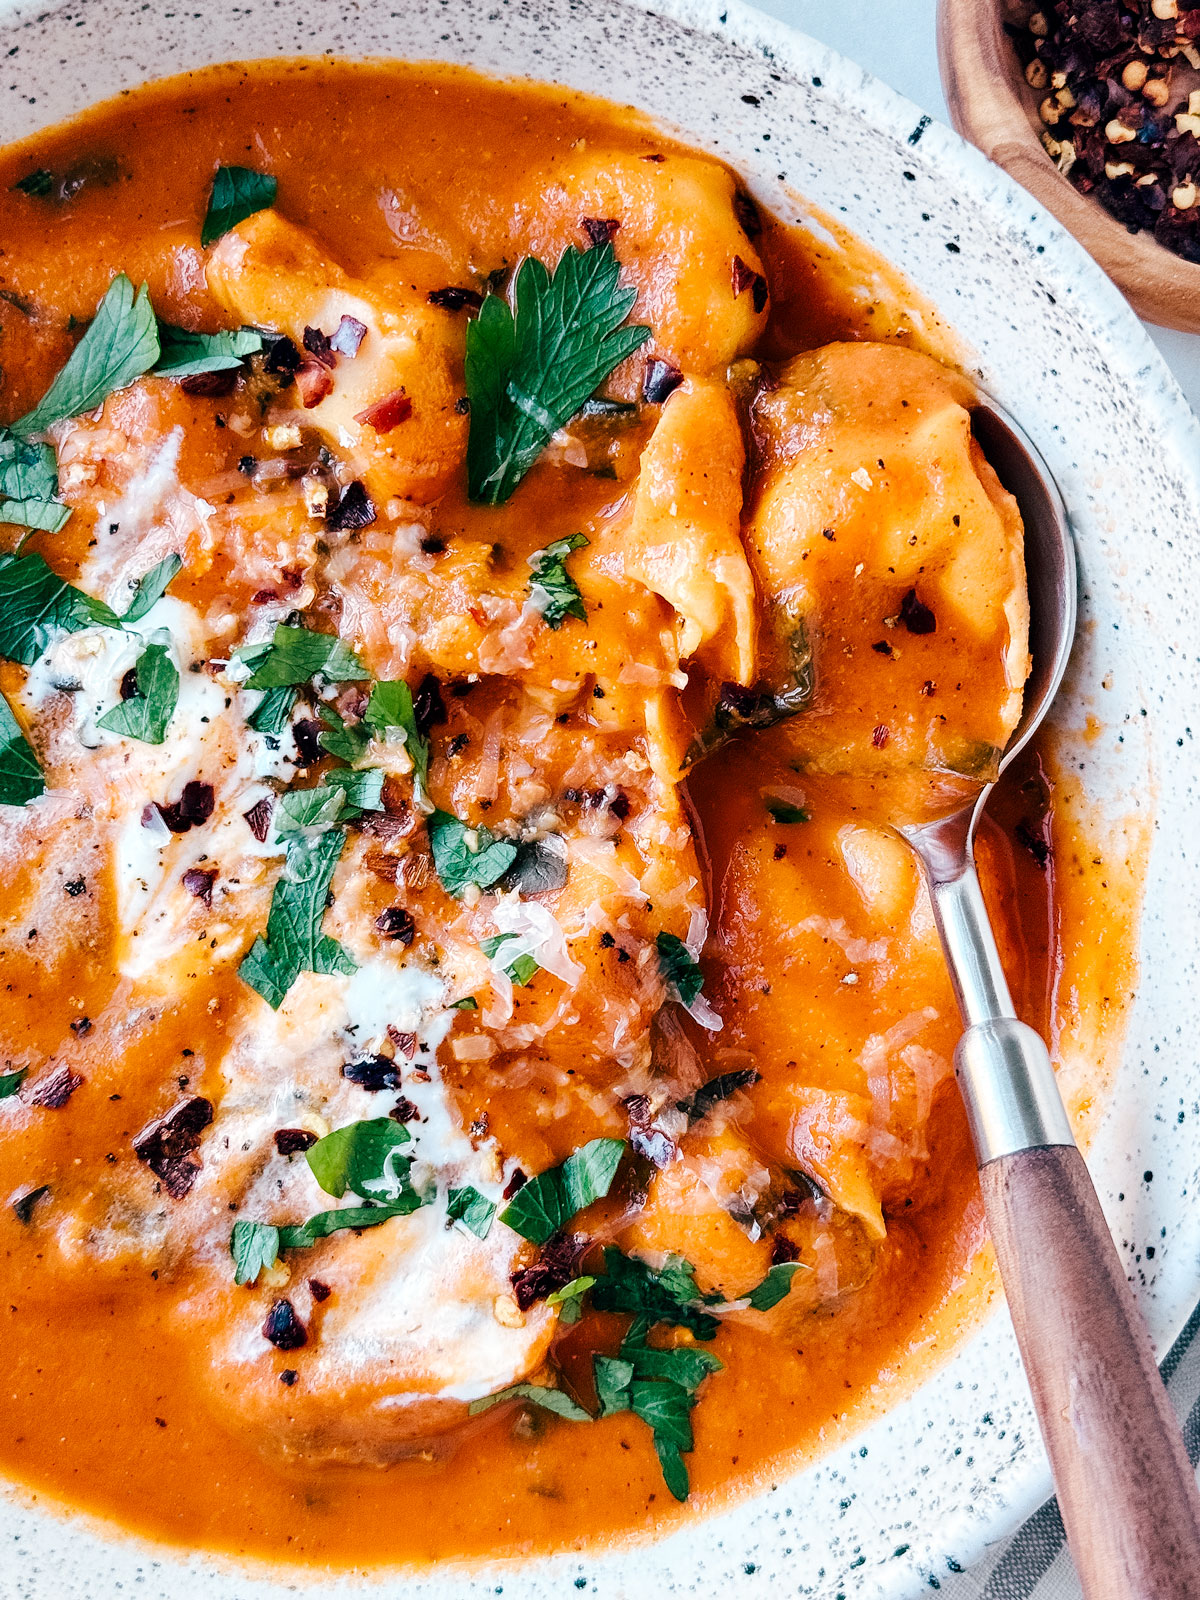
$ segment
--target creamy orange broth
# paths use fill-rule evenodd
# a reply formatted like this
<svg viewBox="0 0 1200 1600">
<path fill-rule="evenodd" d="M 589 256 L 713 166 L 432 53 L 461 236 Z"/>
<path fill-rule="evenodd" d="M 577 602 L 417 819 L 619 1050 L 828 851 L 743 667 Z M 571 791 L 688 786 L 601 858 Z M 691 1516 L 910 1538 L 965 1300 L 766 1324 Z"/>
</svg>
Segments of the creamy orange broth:
<svg viewBox="0 0 1200 1600">
<path fill-rule="evenodd" d="M 351 296 L 378 321 L 336 379 L 378 401 L 400 374 L 413 414 L 386 438 L 297 401 L 256 371 L 223 396 L 146 378 L 54 432 L 68 525 L 26 546 L 105 599 L 171 549 L 184 557 L 167 616 L 191 618 L 196 703 L 213 709 L 198 752 L 109 741 L 89 753 L 73 732 L 83 697 L 6 663 L 0 681 L 46 767 L 50 793 L 23 810 L 0 808 L 0 1072 L 30 1069 L 0 1113 L 0 1282 L 5 1354 L 0 1463 L 11 1479 L 159 1538 L 271 1559 L 353 1565 L 525 1552 L 656 1530 L 812 1458 L 939 1360 L 993 1294 L 969 1141 L 949 1067 L 959 1023 L 915 867 L 885 819 L 987 775 L 1019 709 L 1025 626 L 1019 519 L 969 437 L 951 338 L 895 271 L 840 234 L 835 244 L 734 204 L 734 181 L 630 113 L 575 94 L 423 67 L 277 63 L 213 69 L 127 96 L 0 157 L 0 416 L 11 422 L 37 402 L 118 269 L 147 284 L 161 320 L 210 331 L 251 322 L 289 333 Z M 562 839 L 567 885 L 536 900 L 564 940 L 511 1000 L 478 945 L 497 925 L 495 894 L 453 901 L 437 883 L 408 763 L 392 759 L 382 820 L 350 828 L 325 924 L 387 995 L 405 972 L 437 998 L 404 1039 L 354 1037 L 330 1021 L 353 979 L 301 976 L 275 1020 L 236 968 L 265 918 L 283 852 L 255 849 L 242 812 L 333 762 L 257 775 L 243 767 L 247 697 L 220 663 L 296 608 L 317 632 L 340 631 L 375 679 L 440 680 L 446 717 L 430 726 L 432 800 L 472 824 Z M 498 1220 L 484 1244 L 443 1226 L 446 1174 L 498 1195 L 515 1168 L 539 1174 L 594 1137 L 627 1138 L 634 1096 L 666 1142 L 662 1164 L 627 1157 L 612 1191 L 573 1222 L 591 1240 L 657 1264 L 673 1251 L 693 1262 L 700 1290 L 737 1301 L 781 1258 L 807 1267 L 775 1308 L 725 1312 L 712 1348 L 725 1366 L 700 1388 L 686 1508 L 665 1490 L 647 1426 L 627 1413 L 584 1425 L 518 1402 L 468 1418 L 462 1385 L 430 1373 L 424 1344 L 511 1380 L 554 1381 L 593 1410 L 592 1354 L 615 1352 L 629 1319 L 591 1310 L 568 1326 L 542 1300 L 521 1311 L 508 1284 L 538 1253 Z M 668 359 L 685 381 L 617 423 L 573 423 L 500 508 L 468 502 L 461 344 L 469 311 L 430 310 L 428 292 L 587 244 L 582 217 L 620 220 L 613 245 L 654 339 L 602 391 L 639 402 L 647 359 Z M 1079 795 L 1036 753 L 1005 778 L 980 836 L 980 866 L 1021 1013 L 1042 1029 L 1113 1037 L 1131 984 L 1136 869 L 1094 844 Z M 299 1155 L 277 1155 L 272 1132 L 380 1117 L 411 1092 L 417 1151 L 444 1119 L 435 1198 L 412 1216 L 293 1251 L 255 1287 L 235 1287 L 227 1242 L 234 1217 L 291 1223 L 328 1206 Z M 213 819 L 166 844 L 139 887 L 115 863 L 147 800 L 170 804 L 197 773 L 216 788 Z M 239 460 L 310 463 L 324 441 L 336 490 L 364 481 L 377 514 L 364 530 L 329 536 L 293 478 L 239 472 Z M 184 1194 L 167 1194 L 131 1141 L 195 1096 L 213 1105 Z M 205 252 L 198 237 L 214 169 L 224 163 L 273 172 L 278 201 Z M 569 560 L 588 613 L 552 631 L 527 606 L 530 555 L 584 529 L 590 542 Z M 804 709 L 766 729 L 715 736 L 713 714 L 783 680 L 808 650 L 813 681 Z M 706 1010 L 687 1018 L 658 973 L 656 934 L 703 940 Z M 759 1079 L 687 1128 L 673 1107 L 709 1078 L 751 1068 Z M 410 1263 L 426 1294 L 404 1313 L 418 1333 L 369 1332 L 378 1286 L 402 1296 Z M 338 1076 L 365 1049 L 395 1059 L 400 1088 L 371 1094 Z M 303 1347 L 274 1350 L 258 1329 L 281 1297 L 306 1327 Z M 72 199 L 27 197 L 12 186 L 35 167 L 79 180 Z M 394 314 L 418 342 L 420 360 L 378 356 Z M 61 1107 L 38 1105 L 39 1089 L 65 1065 L 83 1080 Z M 400 906 L 413 916 L 412 945 L 379 938 L 375 919 Z M 212 906 L 177 886 L 186 868 L 217 869 Z M 937 627 L 903 623 L 907 591 L 927 601 Z M 380 1353 L 355 1367 L 344 1352 L 365 1327 Z M 472 1310 L 457 1334 L 427 1330 L 460 1302 Z M 734 266 L 770 287 L 760 314 Z M 169 442 L 179 457 L 152 490 L 155 457 Z M 48 1185 L 23 1223 L 10 1202 Z M 478 1011 L 438 1009 L 473 994 Z"/>
</svg>

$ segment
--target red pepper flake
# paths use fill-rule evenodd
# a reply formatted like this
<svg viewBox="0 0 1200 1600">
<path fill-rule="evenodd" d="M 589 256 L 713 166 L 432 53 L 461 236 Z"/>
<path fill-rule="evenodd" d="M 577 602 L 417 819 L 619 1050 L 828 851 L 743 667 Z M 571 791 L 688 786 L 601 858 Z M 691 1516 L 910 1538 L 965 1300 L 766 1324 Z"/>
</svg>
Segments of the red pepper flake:
<svg viewBox="0 0 1200 1600">
<path fill-rule="evenodd" d="M 371 427 L 378 435 L 386 434 L 411 417 L 413 409 L 412 402 L 403 389 L 398 389 L 354 415 L 354 420 L 359 424 Z"/>
<path fill-rule="evenodd" d="M 292 731 L 301 765 L 310 766 L 320 761 L 325 753 L 319 743 L 320 736 L 323 730 L 321 723 L 315 719 L 308 718 L 298 720 L 293 726 Z"/>
<path fill-rule="evenodd" d="M 1044 819 L 1039 825 L 1026 818 L 1019 821 L 1014 831 L 1017 839 L 1026 849 L 1041 870 L 1045 871 L 1051 859 L 1052 849 L 1045 832 L 1046 825 Z"/>
<path fill-rule="evenodd" d="M 123 674 L 119 688 L 119 694 L 122 702 L 128 701 L 136 697 L 139 692 L 136 665 L 131 667 Z"/>
<path fill-rule="evenodd" d="M 315 360 L 328 369 L 332 369 L 336 365 L 337 355 L 331 344 L 330 338 L 317 328 L 306 326 L 303 332 L 303 347 Z"/>
<path fill-rule="evenodd" d="M 27 1226 L 30 1222 L 35 1208 L 39 1201 L 50 1196 L 51 1191 L 48 1185 L 43 1185 L 27 1191 L 12 1202 L 12 1210 L 22 1224 Z"/>
<path fill-rule="evenodd" d="M 144 1161 L 163 1183 L 172 1199 L 183 1199 L 190 1191 L 202 1164 L 191 1154 L 199 1146 L 201 1134 L 213 1121 L 213 1108 L 210 1100 L 197 1096 L 182 1102 L 165 1116 L 146 1128 L 133 1139 L 133 1148 L 139 1160 Z"/>
<path fill-rule="evenodd" d="M 772 1243 L 771 1261 L 773 1265 L 797 1261 L 800 1257 L 800 1250 L 792 1241 L 782 1234 L 775 1234 Z"/>
<path fill-rule="evenodd" d="M 658 164 L 665 162 L 666 158 L 664 154 L 658 153 L 643 155 L 640 159 L 645 161 Z"/>
<path fill-rule="evenodd" d="M 87 1016 L 83 1016 L 70 1023 L 69 1026 L 70 1031 L 77 1037 L 84 1037 L 91 1032 L 92 1028 L 91 1020 Z"/>
<path fill-rule="evenodd" d="M 70 897 L 74 898 L 86 893 L 86 881 L 82 878 L 71 880 L 64 884 L 64 892 Z"/>
<path fill-rule="evenodd" d="M 932 680 L 926 680 L 921 686 L 919 692 L 922 696 L 931 697 L 936 693 L 936 683 Z"/>
<path fill-rule="evenodd" d="M 427 297 L 430 304 L 449 311 L 458 311 L 466 307 L 477 308 L 483 304 L 483 297 L 476 291 L 468 287 L 448 286 L 430 291 Z"/>
<path fill-rule="evenodd" d="M 887 725 L 880 724 L 873 730 L 872 737 L 872 744 L 877 749 L 882 749 L 888 744 L 890 733 Z"/>
<path fill-rule="evenodd" d="M 886 641 L 878 641 L 872 645 L 872 650 L 877 653 L 890 657 L 894 656 L 894 650 L 890 643 Z"/>
<path fill-rule="evenodd" d="M 181 834 L 188 832 L 193 826 L 200 826 L 207 822 L 211 816 L 215 805 L 215 793 L 212 785 L 193 779 L 185 784 L 179 800 L 165 805 L 153 803 L 163 821 L 172 833 Z M 145 811 L 141 820 L 145 826 L 147 818 Z"/>
<path fill-rule="evenodd" d="M 243 815 L 254 838 L 260 843 L 265 842 L 268 836 L 273 812 L 273 803 L 270 797 L 265 796 Z"/>
<path fill-rule="evenodd" d="M 412 1122 L 420 1118 L 419 1108 L 411 1101 L 405 1097 L 401 1097 L 389 1113 L 389 1118 L 402 1125 Z"/>
<path fill-rule="evenodd" d="M 422 680 L 414 696 L 414 717 L 419 734 L 427 738 L 432 727 L 443 724 L 448 720 L 448 716 L 439 681 L 433 674 L 427 674 Z"/>
<path fill-rule="evenodd" d="M 191 396 L 208 397 L 226 396 L 232 392 L 240 375 L 240 368 L 231 368 L 223 370 L 186 375 L 179 380 L 179 387 L 182 392 Z"/>
<path fill-rule="evenodd" d="M 307 1332 L 297 1316 L 291 1302 L 286 1299 L 280 1299 L 273 1304 L 262 1327 L 262 1336 L 279 1350 L 292 1350 L 304 1346 L 307 1341 Z"/>
<path fill-rule="evenodd" d="M 332 1292 L 330 1286 L 320 1280 L 311 1277 L 307 1282 L 308 1289 L 314 1301 L 321 1303 L 328 1299 Z"/>
<path fill-rule="evenodd" d="M 755 270 L 748 265 L 740 256 L 734 256 L 732 271 L 732 286 L 735 297 L 739 297 L 753 283 L 756 276 Z"/>
<path fill-rule="evenodd" d="M 584 217 L 581 221 L 581 226 L 588 236 L 593 247 L 599 247 L 611 241 L 619 230 L 621 225 L 618 219 L 603 219 Z"/>
<path fill-rule="evenodd" d="M 507 1183 L 502 1192 L 502 1198 L 506 1200 L 511 1199 L 528 1181 L 527 1176 L 520 1167 L 515 1167 Z"/>
<path fill-rule="evenodd" d="M 683 372 L 672 363 L 662 358 L 656 357 L 648 360 L 643 377 L 643 397 L 646 402 L 653 404 L 662 404 L 683 381 Z"/>
<path fill-rule="evenodd" d="M 213 886 L 218 874 L 218 869 L 204 869 L 193 867 L 184 872 L 181 883 L 189 893 L 202 901 L 207 906 L 211 907 Z"/>
<path fill-rule="evenodd" d="M 395 1061 L 382 1055 L 370 1055 L 342 1065 L 341 1075 L 371 1093 L 399 1089 L 401 1082 L 400 1070 Z"/>
<path fill-rule="evenodd" d="M 410 912 L 402 906 L 392 906 L 382 911 L 375 920 L 375 928 L 383 939 L 397 942 L 406 947 L 412 945 L 415 935 L 415 922 Z"/>
<path fill-rule="evenodd" d="M 305 578 L 305 569 L 301 566 L 285 567 L 280 569 L 281 580 L 289 590 L 295 590 L 301 587 Z"/>
<path fill-rule="evenodd" d="M 336 330 L 329 340 L 330 349 L 349 359 L 355 359 L 368 331 L 366 325 L 354 317 L 343 315 Z"/>
<path fill-rule="evenodd" d="M 910 633 L 917 635 L 927 635 L 936 631 L 936 619 L 933 611 L 918 599 L 915 589 L 911 589 L 906 592 L 901 602 L 898 615 L 901 622 Z"/>
<path fill-rule="evenodd" d="M 296 1369 L 285 1369 L 279 1373 L 280 1382 L 289 1388 L 297 1382 L 298 1378 L 298 1373 Z"/>
<path fill-rule="evenodd" d="M 69 1067 L 63 1065 L 41 1082 L 30 1097 L 30 1104 L 37 1107 L 49 1109 L 60 1109 L 66 1105 L 74 1093 L 85 1081 L 83 1077 L 71 1071 Z"/>
<path fill-rule="evenodd" d="M 287 1156 L 302 1153 L 312 1147 L 317 1141 L 317 1135 L 308 1130 L 297 1128 L 285 1128 L 276 1130 L 273 1136 L 276 1149 L 280 1155 Z"/>
<path fill-rule="evenodd" d="M 333 379 L 327 368 L 314 358 L 304 362 L 296 371 L 295 380 L 302 404 L 305 409 L 313 409 L 333 392 Z"/>
<path fill-rule="evenodd" d="M 277 601 L 279 597 L 277 591 L 272 589 L 261 589 L 252 594 L 252 603 L 258 605 L 271 603 Z"/>
<path fill-rule="evenodd" d="M 400 1030 L 390 1023 L 387 1030 L 389 1038 L 406 1060 L 412 1060 L 415 1056 L 418 1044 L 417 1035 L 413 1032 Z"/>
<path fill-rule="evenodd" d="M 752 240 L 760 236 L 762 232 L 762 222 L 757 207 L 751 197 L 741 190 L 734 195 L 733 205 L 734 211 L 741 228 L 748 238 Z"/>
<path fill-rule="evenodd" d="M 363 484 L 356 480 L 348 485 L 342 493 L 336 505 L 327 512 L 326 526 L 329 531 L 336 532 L 356 531 L 371 525 L 376 521 L 376 509 Z"/>
<path fill-rule="evenodd" d="M 264 369 L 267 373 L 283 378 L 289 383 L 302 364 L 303 358 L 295 343 L 288 336 L 279 336 L 266 347 L 264 357 Z"/>
<path fill-rule="evenodd" d="M 519 1309 L 527 1311 L 535 1304 L 568 1284 L 577 1276 L 580 1262 L 590 1243 L 586 1235 L 557 1232 L 547 1241 L 536 1261 L 530 1266 L 511 1274 L 511 1281 Z"/>
</svg>

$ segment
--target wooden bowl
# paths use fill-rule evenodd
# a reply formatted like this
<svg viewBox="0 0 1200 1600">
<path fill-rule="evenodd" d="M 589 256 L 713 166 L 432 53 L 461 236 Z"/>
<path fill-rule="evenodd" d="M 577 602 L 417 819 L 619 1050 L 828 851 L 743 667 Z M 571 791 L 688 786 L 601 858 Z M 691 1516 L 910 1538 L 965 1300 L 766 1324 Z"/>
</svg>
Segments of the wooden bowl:
<svg viewBox="0 0 1200 1600">
<path fill-rule="evenodd" d="M 1028 190 L 1067 227 L 1122 290 L 1138 314 L 1155 324 L 1200 333 L 1200 264 L 1188 262 L 1168 251 L 1149 232 L 1131 233 L 1095 199 L 1081 194 L 1058 170 L 1041 144 L 1036 92 L 1026 84 L 1021 63 L 1004 26 L 1003 0 L 938 0 L 938 48 L 941 77 L 954 127 Z"/>
</svg>

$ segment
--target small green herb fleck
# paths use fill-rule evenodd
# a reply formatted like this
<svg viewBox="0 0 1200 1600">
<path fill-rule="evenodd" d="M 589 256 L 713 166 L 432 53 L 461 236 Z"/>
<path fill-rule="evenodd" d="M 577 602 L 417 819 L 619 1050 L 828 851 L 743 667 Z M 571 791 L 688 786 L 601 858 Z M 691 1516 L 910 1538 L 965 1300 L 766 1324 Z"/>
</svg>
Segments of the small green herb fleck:
<svg viewBox="0 0 1200 1600">
<path fill-rule="evenodd" d="M 306 1160 L 315 1178 L 325 1192 L 339 1199 L 348 1191 L 364 1199 L 395 1202 L 409 1186 L 409 1172 L 412 1156 L 400 1153 L 412 1142 L 406 1129 L 386 1117 L 356 1122 L 335 1130 L 307 1149 Z"/>
<path fill-rule="evenodd" d="M 692 957 L 683 941 L 673 934 L 661 932 L 657 935 L 656 944 L 662 976 L 668 987 L 685 1007 L 693 1004 L 703 987 L 703 974 L 699 965 Z"/>
<path fill-rule="evenodd" d="M 234 1280 L 236 1285 L 255 1284 L 260 1273 L 273 1267 L 278 1259 L 280 1243 L 279 1230 L 273 1226 L 259 1221 L 237 1220 L 233 1226 L 230 1242 L 230 1248 L 234 1263 Z"/>
<path fill-rule="evenodd" d="M 5 698 L 0 694 L 0 805 L 23 805 L 45 792 L 45 780 L 36 756 Z"/>
<path fill-rule="evenodd" d="M 591 1141 L 574 1152 L 564 1163 L 533 1178 L 518 1191 L 501 1215 L 501 1221 L 537 1245 L 542 1245 L 579 1212 L 609 1193 L 626 1146 L 622 1140 L 601 1138 Z"/>
<path fill-rule="evenodd" d="M 750 1307 L 759 1311 L 767 1311 L 784 1299 L 790 1291 L 793 1280 L 799 1272 L 811 1270 L 802 1262 L 782 1262 L 772 1266 L 764 1278 L 748 1297 Z"/>
<path fill-rule="evenodd" d="M 0 1075 L 0 1100 L 8 1098 L 16 1094 L 22 1082 L 28 1074 L 28 1068 L 20 1068 L 15 1071 Z"/>
<path fill-rule="evenodd" d="M 376 739 L 386 742 L 392 729 L 403 732 L 405 745 L 416 775 L 418 794 L 423 794 L 427 782 L 429 757 L 429 740 L 420 734 L 417 724 L 411 690 L 404 680 L 375 682 L 363 719 Z"/>
<path fill-rule="evenodd" d="M 153 745 L 163 743 L 178 701 L 180 675 L 163 643 L 149 643 L 135 665 L 137 692 L 131 698 L 121 701 L 98 720 L 97 727 Z"/>
<path fill-rule="evenodd" d="M 277 179 L 273 176 L 238 166 L 217 168 L 201 233 L 201 247 L 208 247 L 248 217 L 274 205 L 277 192 Z"/>
<path fill-rule="evenodd" d="M 299 687 L 318 675 L 333 683 L 364 679 L 370 676 L 353 651 L 336 636 L 315 632 L 298 625 L 278 623 L 269 642 L 242 648 L 236 654 L 236 660 L 252 670 L 243 687 L 263 691 L 286 687 Z"/>
<path fill-rule="evenodd" d="M 449 894 L 460 897 L 471 884 L 487 889 L 500 879 L 516 859 L 518 848 L 515 842 L 499 837 L 483 826 L 473 830 L 451 814 L 436 809 L 428 819 L 428 828 L 435 869 L 439 879 Z"/>
<path fill-rule="evenodd" d="M 258 937 L 238 968 L 240 976 L 277 1010 L 300 972 L 349 975 L 358 969 L 354 960 L 334 938 L 321 934 L 330 882 L 346 839 L 341 829 L 335 829 L 311 841 L 302 837 L 289 843 L 285 869 L 273 892 L 265 937 Z"/>
<path fill-rule="evenodd" d="M 140 621 L 163 596 L 167 588 L 182 567 L 182 559 L 177 553 L 170 553 L 136 581 L 134 594 L 121 619 L 126 624 Z"/>
<path fill-rule="evenodd" d="M 183 377 L 235 369 L 242 365 L 244 358 L 262 349 L 262 335 L 249 329 L 211 334 L 199 333 L 159 323 L 161 355 L 153 370 L 155 376 L 178 379 Z"/>
<path fill-rule="evenodd" d="M 469 1414 L 474 1416 L 495 1406 L 515 1399 L 524 1400 L 558 1416 L 574 1421 L 592 1421 L 591 1415 L 561 1389 L 525 1383 L 518 1383 L 496 1393 L 471 1402 L 469 1406 Z"/>
<path fill-rule="evenodd" d="M 54 183 L 54 174 L 46 169 L 36 169 L 19 180 L 13 185 L 13 189 L 32 197 L 45 197 L 50 194 Z"/>
<path fill-rule="evenodd" d="M 804 809 L 779 799 L 773 798 L 767 798 L 765 803 L 767 811 L 776 822 L 783 824 L 799 824 L 806 823 L 811 820 L 810 813 Z"/>
<path fill-rule="evenodd" d="M 53 572 L 39 554 L 18 555 L 0 555 L 0 657 L 31 666 L 61 632 L 73 633 L 94 625 L 119 626 L 119 620 L 108 606 L 77 589 Z"/>
<path fill-rule="evenodd" d="M 460 1221 L 480 1239 L 487 1239 L 496 1210 L 496 1206 L 471 1185 L 449 1190 L 447 1209 L 449 1219 Z"/>
<path fill-rule="evenodd" d="M 586 622 L 587 613 L 578 585 L 566 570 L 566 560 L 573 551 L 587 545 L 589 541 L 582 533 L 555 541 L 529 558 L 531 571 L 530 592 L 531 601 L 551 629 L 557 630 L 569 615 Z"/>
<path fill-rule="evenodd" d="M 523 953 L 515 956 L 511 961 L 501 960 L 500 965 L 511 980 L 519 986 L 526 986 L 539 969 L 539 963 L 531 954 Z M 494 960 L 505 944 L 517 940 L 519 936 L 513 933 L 503 933 L 486 937 L 481 941 L 481 948 L 488 960 Z"/>
</svg>

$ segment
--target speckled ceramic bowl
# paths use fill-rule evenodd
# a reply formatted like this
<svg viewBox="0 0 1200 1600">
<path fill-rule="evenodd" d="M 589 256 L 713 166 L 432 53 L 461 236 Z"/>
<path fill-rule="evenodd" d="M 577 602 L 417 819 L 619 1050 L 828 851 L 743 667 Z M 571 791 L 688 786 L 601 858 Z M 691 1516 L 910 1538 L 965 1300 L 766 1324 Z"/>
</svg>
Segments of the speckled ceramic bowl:
<svg viewBox="0 0 1200 1600">
<path fill-rule="evenodd" d="M 1119 839 L 1154 830 L 1141 949 L 1142 982 L 1111 1104 L 1090 1149 L 1099 1189 L 1160 1347 L 1178 1331 L 1200 1290 L 1200 1210 L 1192 1202 L 1199 1176 L 1200 1061 L 1195 1028 L 1198 804 L 1193 730 L 1199 698 L 1196 637 L 1200 626 L 1200 429 L 1126 304 L 1080 248 L 1032 200 L 961 141 L 852 65 L 739 4 L 704 0 L 534 0 L 407 0 L 398 8 L 341 0 L 194 0 L 168 11 L 163 0 L 76 0 L 48 10 L 0 0 L 0 143 L 153 77 L 243 55 L 343 53 L 442 59 L 566 83 L 641 106 L 738 167 L 765 200 L 788 211 L 784 183 L 845 222 L 910 274 L 974 350 L 981 379 L 1033 434 L 1062 485 L 1080 542 L 1084 611 L 1073 675 L 1056 716 L 1068 750 Z M 765 1486 L 733 1508 L 654 1544 L 446 1576 L 312 1577 L 326 1594 L 367 1589 L 389 1600 L 472 1600 L 477 1597 L 765 1595 L 907 1597 L 930 1592 L 1031 1510 L 1048 1489 L 1048 1476 L 1008 1320 L 1002 1312 L 920 1391 L 808 1472 Z M 1 1600 L 71 1600 L 128 1593 L 150 1600 L 273 1600 L 306 1587 L 306 1575 L 269 1576 L 146 1546 L 13 1492 L 0 1497 Z"/>
</svg>

